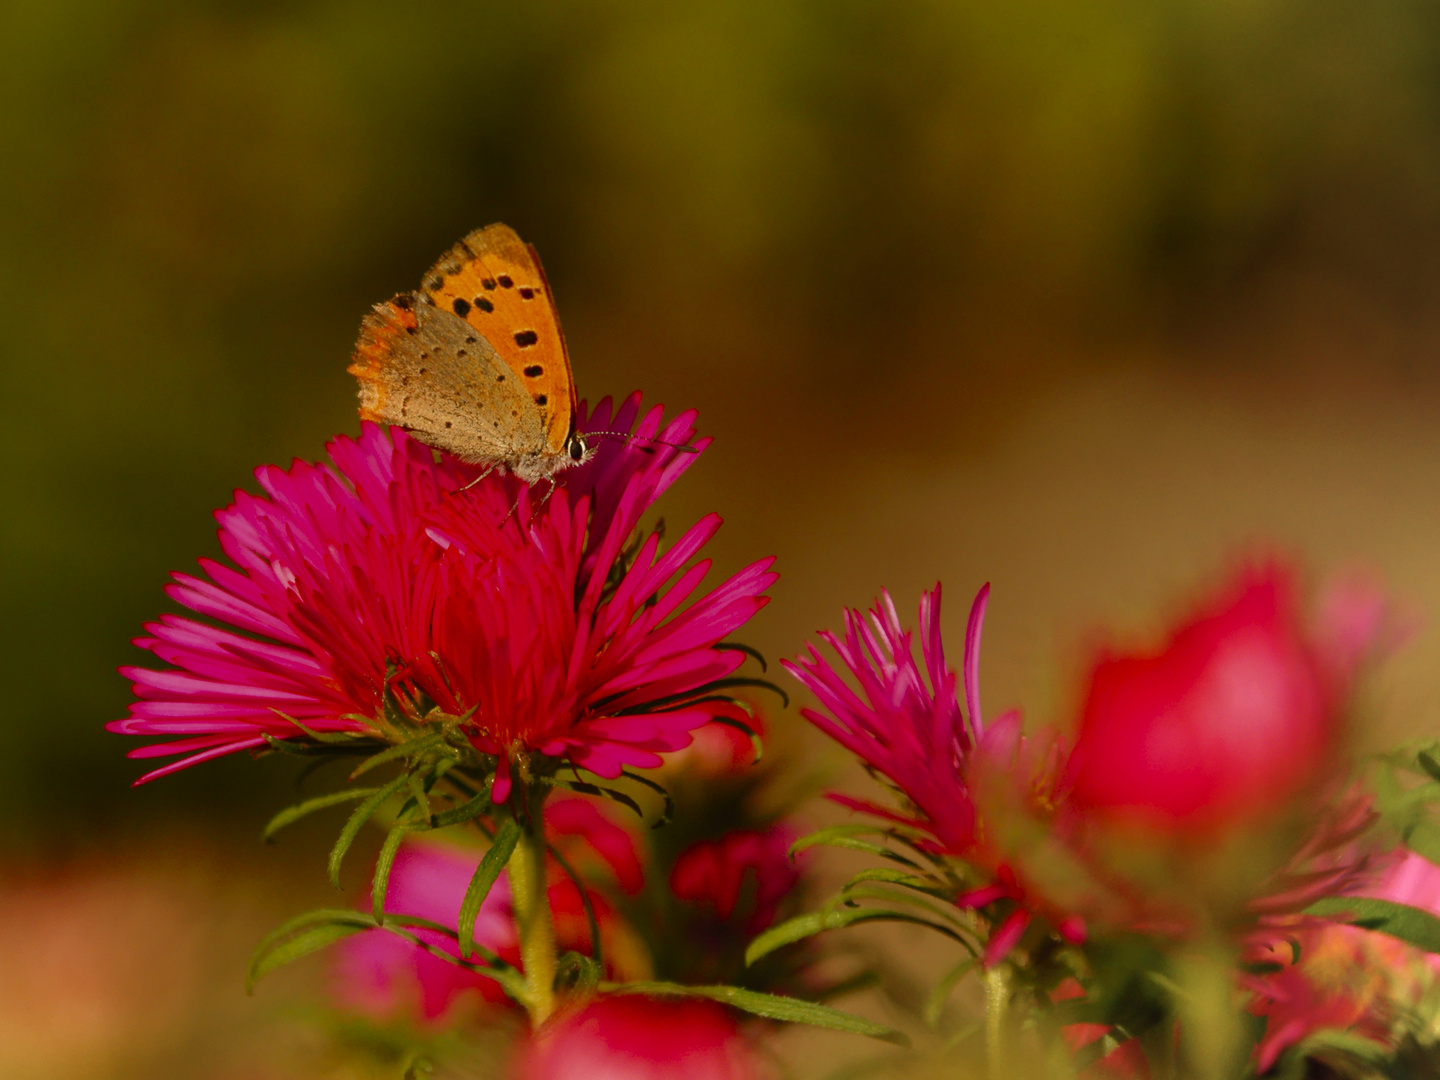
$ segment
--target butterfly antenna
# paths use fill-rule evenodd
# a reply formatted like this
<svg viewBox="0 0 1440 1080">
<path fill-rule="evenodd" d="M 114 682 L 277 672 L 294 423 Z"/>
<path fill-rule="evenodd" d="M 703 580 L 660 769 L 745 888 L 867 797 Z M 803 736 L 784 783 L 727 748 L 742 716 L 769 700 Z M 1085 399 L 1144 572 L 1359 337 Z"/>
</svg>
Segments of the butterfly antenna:
<svg viewBox="0 0 1440 1080">
<path fill-rule="evenodd" d="M 633 444 L 641 442 L 670 447 L 682 452 L 696 454 L 700 452 L 699 448 L 693 445 L 678 443 L 656 438 L 634 435 L 628 432 L 608 431 L 586 431 L 581 433 L 586 437 L 607 437 L 629 444 Z M 653 449 L 646 447 L 640 448 L 648 453 L 654 453 Z"/>
</svg>

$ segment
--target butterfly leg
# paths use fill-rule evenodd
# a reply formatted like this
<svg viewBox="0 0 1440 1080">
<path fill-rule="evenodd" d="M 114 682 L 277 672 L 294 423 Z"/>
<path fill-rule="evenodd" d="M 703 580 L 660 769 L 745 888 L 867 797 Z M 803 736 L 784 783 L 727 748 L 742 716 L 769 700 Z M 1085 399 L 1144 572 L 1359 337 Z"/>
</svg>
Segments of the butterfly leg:
<svg viewBox="0 0 1440 1080">
<path fill-rule="evenodd" d="M 458 492 L 462 492 L 467 491 L 482 481 L 497 469 L 500 463 L 495 462 L 481 472 L 472 480 L 459 489 Z"/>
</svg>

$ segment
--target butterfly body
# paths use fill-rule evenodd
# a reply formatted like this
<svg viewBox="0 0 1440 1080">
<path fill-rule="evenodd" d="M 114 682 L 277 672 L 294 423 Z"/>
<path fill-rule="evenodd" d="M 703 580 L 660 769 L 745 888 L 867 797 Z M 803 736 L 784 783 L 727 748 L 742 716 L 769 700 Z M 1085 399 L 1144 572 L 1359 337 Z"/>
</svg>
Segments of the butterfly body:
<svg viewBox="0 0 1440 1080">
<path fill-rule="evenodd" d="M 535 252 L 506 226 L 495 224 L 469 234 L 436 263 L 424 277 L 421 289 L 376 305 L 363 321 L 350 372 L 358 377 L 361 418 L 405 427 L 422 441 L 470 463 L 502 466 L 530 484 L 587 459 L 591 452 L 575 429 L 577 406 L 572 373 L 549 287 Z"/>
</svg>

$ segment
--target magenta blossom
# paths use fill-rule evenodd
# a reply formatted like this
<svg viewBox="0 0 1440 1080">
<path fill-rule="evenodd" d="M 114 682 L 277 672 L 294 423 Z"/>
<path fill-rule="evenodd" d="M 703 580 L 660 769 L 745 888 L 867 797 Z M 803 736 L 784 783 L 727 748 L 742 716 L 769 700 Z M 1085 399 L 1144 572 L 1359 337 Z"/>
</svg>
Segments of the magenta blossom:
<svg viewBox="0 0 1440 1080">
<path fill-rule="evenodd" d="M 785 825 L 773 825 L 761 830 L 734 830 L 715 840 L 700 841 L 687 848 L 675 861 L 670 878 L 670 889 L 677 899 L 709 905 L 722 920 L 729 920 L 735 911 L 747 879 L 754 880 L 754 893 L 745 922 L 748 934 L 757 934 L 773 923 L 781 903 L 800 881 L 801 871 L 789 854 L 789 849 L 797 834 Z"/>
<path fill-rule="evenodd" d="M 843 670 L 859 683 L 859 692 L 811 645 L 809 656 L 782 665 L 815 695 L 823 711 L 802 709 L 803 716 L 891 780 L 924 816 L 914 823 L 931 832 L 946 851 L 959 854 L 968 851 L 974 843 L 975 809 L 963 775 L 963 764 L 983 732 L 978 696 L 979 639 L 988 595 L 988 585 L 976 596 L 966 632 L 964 679 L 966 710 L 957 701 L 957 677 L 947 666 L 940 630 L 940 586 L 922 595 L 918 612 L 923 666 L 914 657 L 911 632 L 903 628 L 888 592 L 866 618 L 858 610 L 846 610 L 844 638 L 827 631 L 819 636 L 837 652 Z M 879 809 L 852 799 L 840 799 L 845 805 L 872 812 Z M 880 809 L 881 816 L 895 817 Z"/>
<path fill-rule="evenodd" d="M 667 1080 L 760 1080 L 770 1074 L 728 1010 L 715 1002 L 692 999 L 665 1000 L 635 996 L 601 997 L 577 1012 L 563 1017 L 548 1027 L 522 1050 L 510 1074 L 513 1080 Z"/>
<path fill-rule="evenodd" d="M 764 559 L 696 598 L 709 561 L 688 565 L 721 524 L 718 515 L 705 516 L 661 555 L 658 534 L 626 550 L 644 512 L 697 457 L 672 446 L 693 440 L 693 411 L 662 425 L 662 410 L 655 406 L 641 420 L 638 394 L 612 415 L 608 400 L 579 422 L 581 430 L 635 431 L 629 442 L 603 442 L 592 460 L 561 475 L 547 499 L 511 478 L 439 456 L 401 431 L 364 424 L 359 438 L 339 437 L 328 446 L 334 467 L 303 463 L 257 470 L 262 497 L 242 493 L 218 515 L 221 545 L 231 564 L 201 560 L 205 578 L 177 574 L 168 595 L 216 625 L 181 616 L 162 616 L 137 643 L 171 668 L 122 668 L 138 695 L 128 718 L 108 725 L 116 733 L 165 736 L 169 741 L 132 751 L 131 757 L 185 756 L 142 777 L 145 781 L 206 759 L 301 735 L 303 731 L 384 734 L 387 696 L 418 722 L 432 705 L 444 718 L 459 719 L 477 751 L 497 757 L 496 801 L 508 797 L 512 755 L 538 752 L 613 778 L 626 766 L 654 767 L 725 705 L 691 700 L 742 663 L 743 653 L 714 647 L 762 607 L 775 576 Z"/>
</svg>

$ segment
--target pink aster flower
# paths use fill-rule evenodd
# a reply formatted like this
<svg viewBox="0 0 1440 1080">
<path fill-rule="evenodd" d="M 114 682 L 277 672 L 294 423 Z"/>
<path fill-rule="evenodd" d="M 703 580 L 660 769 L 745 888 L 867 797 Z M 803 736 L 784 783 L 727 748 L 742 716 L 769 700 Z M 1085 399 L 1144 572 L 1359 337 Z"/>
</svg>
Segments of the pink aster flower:
<svg viewBox="0 0 1440 1080">
<path fill-rule="evenodd" d="M 134 757 L 184 756 L 142 777 L 145 781 L 200 761 L 303 734 L 292 718 L 314 731 L 384 734 L 387 696 L 420 721 L 432 706 L 463 725 L 477 751 L 497 757 L 496 801 L 508 797 L 511 755 L 538 752 L 613 778 L 626 766 L 653 767 L 726 705 L 693 700 L 743 662 L 743 653 L 714 647 L 768 602 L 763 593 L 775 579 L 768 559 L 752 564 L 710 592 L 697 595 L 709 560 L 689 564 L 721 524 L 714 513 L 700 520 L 662 555 L 657 534 L 626 548 L 643 514 L 697 456 L 650 440 L 686 445 L 694 436 L 692 411 L 663 424 L 659 406 L 641 416 L 637 394 L 612 415 L 608 400 L 579 422 L 581 430 L 634 431 L 630 442 L 602 442 L 592 461 L 561 474 L 549 499 L 532 500 L 532 491 L 511 477 L 480 472 L 392 430 L 365 423 L 359 438 L 339 437 L 328 446 L 333 466 L 302 463 L 256 471 L 263 495 L 242 494 L 217 516 L 226 563 L 202 560 L 203 577 L 177 574 L 168 595 L 208 621 L 165 615 L 137 643 L 169 667 L 124 669 L 137 695 L 128 718 L 108 724 L 110 731 L 168 739 L 131 752 Z"/>
<path fill-rule="evenodd" d="M 635 996 L 601 997 L 576 1013 L 559 1019 L 521 1050 L 510 1075 L 513 1080 L 655 1080 L 760 1080 L 770 1074 L 728 1010 L 714 1002 L 692 999 L 664 1000 Z"/>
<path fill-rule="evenodd" d="M 915 658 L 911 632 L 902 626 L 889 594 L 882 592 L 881 602 L 865 616 L 853 609 L 845 612 L 843 637 L 827 631 L 818 635 L 839 655 L 839 670 L 812 645 L 808 656 L 782 665 L 815 695 L 822 709 L 802 709 L 803 716 L 892 781 L 923 815 L 911 823 L 930 831 L 946 852 L 965 853 L 974 844 L 975 810 L 963 776 L 963 764 L 983 732 L 978 696 L 979 645 L 989 586 L 982 589 L 973 604 L 967 631 L 964 662 L 967 716 L 957 700 L 957 678 L 947 665 L 940 630 L 940 587 L 922 595 L 919 610 L 921 661 Z M 860 801 L 841 798 L 842 804 L 893 818 L 893 814 Z M 858 682 L 858 693 L 844 675 Z"/>
<path fill-rule="evenodd" d="M 717 839 L 696 842 L 680 854 L 671 870 L 670 889 L 678 899 L 711 906 L 720 919 L 728 921 L 735 912 L 747 880 L 754 881 L 753 897 L 748 903 L 745 924 L 747 933 L 755 935 L 773 923 L 782 901 L 800 881 L 801 871 L 789 854 L 790 846 L 796 838 L 795 831 L 784 825 L 774 825 L 761 830 L 734 830 Z"/>
</svg>

